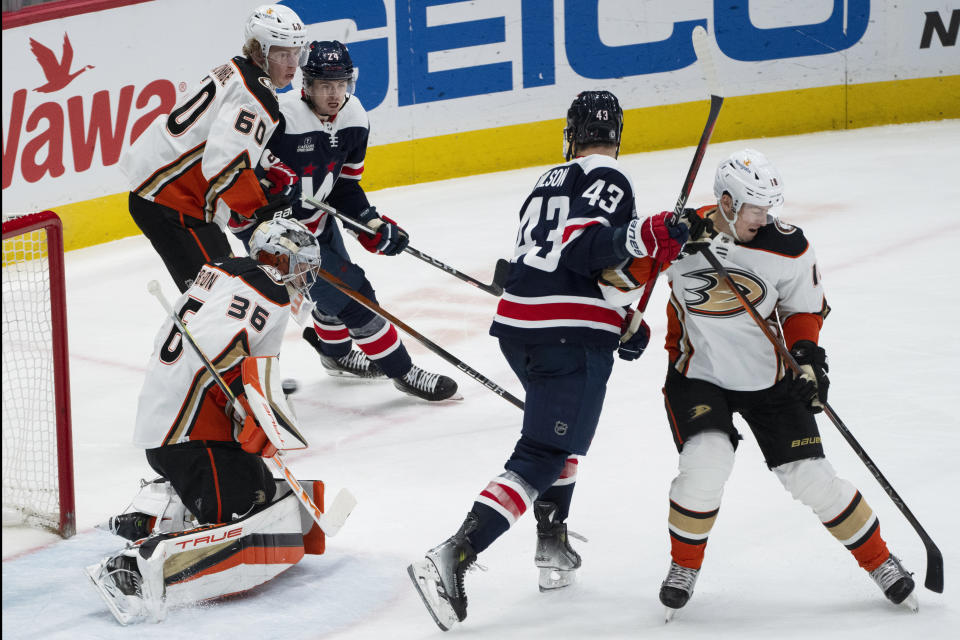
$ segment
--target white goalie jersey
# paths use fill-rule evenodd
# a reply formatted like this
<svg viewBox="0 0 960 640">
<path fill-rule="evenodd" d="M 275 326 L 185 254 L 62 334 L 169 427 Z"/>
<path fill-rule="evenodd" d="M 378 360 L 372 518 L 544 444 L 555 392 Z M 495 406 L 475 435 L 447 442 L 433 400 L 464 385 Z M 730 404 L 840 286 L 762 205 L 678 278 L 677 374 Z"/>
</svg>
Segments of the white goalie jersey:
<svg viewBox="0 0 960 640">
<path fill-rule="evenodd" d="M 192 285 L 175 304 L 175 309 L 202 351 L 229 385 L 240 376 L 240 364 L 246 356 L 277 356 L 290 313 L 289 294 L 275 269 L 248 258 L 229 258 L 203 267 Z M 233 425 L 224 412 L 225 396 L 205 368 L 201 358 L 181 334 L 171 318 L 167 318 L 157 334 L 145 381 L 139 399 L 133 443 L 145 449 L 197 440 L 234 441 Z"/>
<path fill-rule="evenodd" d="M 765 389 L 776 383 L 784 374 L 784 364 L 773 346 L 730 290 L 699 252 L 675 261 L 666 272 L 672 292 L 667 309 L 668 327 L 666 345 L 673 368 L 687 377 L 704 380 L 729 390 L 750 391 Z M 781 335 L 777 319 L 786 326 L 795 320 L 794 327 L 808 327 L 787 332 L 794 340 L 798 337 L 816 340 L 820 325 L 828 310 L 813 250 L 800 229 L 776 221 L 763 227 L 751 242 L 734 246 L 726 258 L 717 256 L 741 291 L 767 321 L 774 335 Z"/>
</svg>

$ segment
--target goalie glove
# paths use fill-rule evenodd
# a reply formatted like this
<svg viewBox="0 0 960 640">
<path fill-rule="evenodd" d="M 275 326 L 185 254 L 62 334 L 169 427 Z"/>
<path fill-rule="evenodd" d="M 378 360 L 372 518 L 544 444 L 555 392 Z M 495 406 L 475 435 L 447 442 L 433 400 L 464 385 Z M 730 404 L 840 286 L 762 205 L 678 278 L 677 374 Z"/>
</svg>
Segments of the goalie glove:
<svg viewBox="0 0 960 640">
<path fill-rule="evenodd" d="M 401 253 L 409 243 L 409 235 L 390 218 L 379 215 L 375 207 L 371 206 L 358 213 L 356 219 L 371 229 L 371 233 L 358 232 L 351 230 L 362 246 L 370 252 L 391 256 Z"/>
<path fill-rule="evenodd" d="M 629 309 L 622 325 L 618 355 L 621 359 L 629 361 L 637 359 L 642 355 L 649 343 L 651 333 L 650 328 L 644 320 L 636 321 L 640 317 L 633 309 Z"/>
<path fill-rule="evenodd" d="M 829 370 L 828 361 L 824 349 L 809 340 L 798 340 L 791 350 L 791 354 L 800 366 L 802 372 L 799 376 L 791 372 L 792 379 L 790 388 L 791 394 L 803 402 L 809 412 L 814 413 L 821 413 L 826 402 L 830 382 L 826 374 Z"/>
</svg>

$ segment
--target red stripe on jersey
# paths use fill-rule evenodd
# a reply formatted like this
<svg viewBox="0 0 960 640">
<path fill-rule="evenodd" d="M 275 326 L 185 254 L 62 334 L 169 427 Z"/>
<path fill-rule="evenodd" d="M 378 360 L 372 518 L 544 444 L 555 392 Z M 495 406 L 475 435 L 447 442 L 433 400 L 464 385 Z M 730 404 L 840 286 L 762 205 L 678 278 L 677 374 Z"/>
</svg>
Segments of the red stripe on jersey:
<svg viewBox="0 0 960 640">
<path fill-rule="evenodd" d="M 565 243 L 573 233 L 584 228 L 596 224 L 600 223 L 597 221 L 592 221 L 582 224 L 575 225 L 569 226 L 564 228 L 562 239 L 562 243 Z"/>
<path fill-rule="evenodd" d="M 506 485 L 494 482 L 491 482 L 481 493 L 481 495 L 500 504 L 505 509 L 512 514 L 515 519 L 523 515 L 526 510 L 526 504 L 518 492 Z"/>
<path fill-rule="evenodd" d="M 352 168 L 345 165 L 341 167 L 341 175 L 344 176 L 350 176 L 350 177 L 362 175 L 364 169 L 362 165 L 358 168 Z"/>
<path fill-rule="evenodd" d="M 521 304 L 501 299 L 497 309 L 497 314 L 503 317 L 526 321 L 563 320 L 583 320 L 604 323 L 614 326 L 619 332 L 622 322 L 620 314 L 615 310 L 588 304 L 581 304 L 573 302 L 565 303 Z"/>
<path fill-rule="evenodd" d="M 358 347 L 370 358 L 376 358 L 393 347 L 399 340 L 397 332 L 393 325 L 389 325 L 388 330 L 379 338 L 368 342 L 364 342 L 357 340 Z"/>
</svg>

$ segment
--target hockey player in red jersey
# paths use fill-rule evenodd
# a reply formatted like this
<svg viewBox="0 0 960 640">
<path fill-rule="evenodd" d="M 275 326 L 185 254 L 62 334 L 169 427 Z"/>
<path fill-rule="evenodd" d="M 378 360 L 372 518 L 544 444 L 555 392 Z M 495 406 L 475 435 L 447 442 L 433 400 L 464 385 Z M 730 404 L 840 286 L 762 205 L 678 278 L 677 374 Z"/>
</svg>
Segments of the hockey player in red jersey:
<svg viewBox="0 0 960 640">
<path fill-rule="evenodd" d="M 388 217 L 381 216 L 369 202 L 361 185 L 369 136 L 369 119 L 359 99 L 353 94 L 356 72 L 347 47 L 338 41 L 311 41 L 303 67 L 303 94 L 289 92 L 279 97 L 284 123 L 269 143 L 269 151 L 297 173 L 303 193 L 329 204 L 343 214 L 376 230 L 368 234 L 350 229 L 364 248 L 375 254 L 397 256 L 410 241 L 406 232 Z M 304 329 L 304 337 L 320 353 L 322 366 L 332 375 L 391 380 L 400 391 L 432 402 L 455 397 L 458 383 L 446 376 L 429 372 L 414 364 L 395 327 L 321 278 L 310 291 L 316 305 L 310 325 Z M 325 269 L 374 302 L 377 296 L 364 271 L 348 254 L 336 219 L 308 203 L 295 201 L 292 214 L 317 234 Z M 248 237 L 251 222 L 235 219 L 230 226 L 242 240 Z"/>
<path fill-rule="evenodd" d="M 263 459 L 276 453 L 248 407 L 256 400 L 259 408 L 268 404 L 273 419 L 306 447 L 280 386 L 276 363 L 293 298 L 307 293 L 321 264 L 314 236 L 297 221 L 278 219 L 261 223 L 251 239 L 251 258 L 227 258 L 204 265 L 185 294 L 175 303 L 175 309 L 202 353 L 202 357 L 168 316 L 158 333 L 138 405 L 133 443 L 145 449 L 147 462 L 161 477 L 142 486 L 129 512 L 109 519 L 108 529 L 132 542 L 126 549 L 88 568 L 88 574 L 112 612 L 123 624 L 145 617 L 161 618 L 166 607 L 244 590 L 270 579 L 302 558 L 312 520 L 285 484 L 276 482 Z M 205 356 L 237 397 L 242 410 L 230 402 L 204 365 Z M 317 552 L 317 540 L 307 540 L 307 552 Z M 312 484 L 315 497 L 323 486 L 316 482 Z"/>
<path fill-rule="evenodd" d="M 748 149 L 734 153 L 717 167 L 714 190 L 718 205 L 687 213 L 693 236 L 682 257 L 666 271 L 673 292 L 667 309 L 669 366 L 664 391 L 668 421 L 679 455 L 679 473 L 671 484 L 668 525 L 672 560 L 659 594 L 669 618 L 691 598 L 741 436 L 731 417 L 738 412 L 751 428 L 769 468 L 792 496 L 812 509 L 820 521 L 870 575 L 891 602 L 917 609 L 913 580 L 882 539 L 877 517 L 853 484 L 839 477 L 825 457 L 814 414 L 821 411 L 829 386 L 826 351 L 818 345 L 821 326 L 828 312 L 814 251 L 801 229 L 783 223 L 769 212 L 783 203 L 783 183 L 778 171 L 762 153 Z M 698 242 L 707 244 L 759 312 L 779 334 L 805 373 L 800 377 L 787 373 L 767 338 L 696 248 Z"/>
<path fill-rule="evenodd" d="M 266 195 L 256 174 L 264 147 L 281 119 L 275 89 L 287 86 L 293 78 L 302 56 L 307 39 L 303 22 L 288 6 L 266 5 L 255 9 L 245 24 L 243 54 L 211 70 L 187 92 L 169 115 L 160 116 L 126 151 L 120 162 L 130 184 L 129 208 L 131 216 L 158 253 L 182 293 L 204 263 L 232 254 L 223 228 L 232 214 L 245 219 L 267 219 L 277 210 L 290 207 L 287 197 L 297 175 L 282 165 L 273 164 L 263 167 L 269 186 Z"/>
<path fill-rule="evenodd" d="M 627 314 L 625 307 L 606 301 L 597 281 L 600 271 L 633 257 L 650 269 L 653 262 L 668 263 L 678 255 L 688 233 L 685 225 L 668 226 L 669 212 L 645 218 L 636 217 L 633 184 L 617 163 L 623 114 L 616 96 L 606 91 L 587 91 L 578 95 L 568 111 L 564 139 L 566 163 L 543 173 L 523 206 L 514 257 L 491 330 L 526 392 L 521 435 L 503 473 L 493 478 L 476 498 L 459 531 L 407 568 L 409 575 L 435 622 L 445 631 L 465 619 L 468 610 L 463 575 L 480 554 L 531 507 L 537 520 L 536 565 L 542 592 L 567 586 L 582 563 L 579 555 L 571 546 L 565 521 L 570 508 L 580 457 L 586 454 L 596 430 L 615 351 L 627 361 L 639 357 L 650 339 L 647 325 L 626 336 Z"/>
</svg>

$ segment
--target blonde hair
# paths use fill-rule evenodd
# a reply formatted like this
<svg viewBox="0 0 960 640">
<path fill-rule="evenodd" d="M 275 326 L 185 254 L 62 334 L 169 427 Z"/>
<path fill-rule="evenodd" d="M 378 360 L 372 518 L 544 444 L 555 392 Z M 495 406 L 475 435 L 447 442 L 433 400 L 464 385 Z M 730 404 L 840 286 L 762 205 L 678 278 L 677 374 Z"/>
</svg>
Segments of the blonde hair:
<svg viewBox="0 0 960 640">
<path fill-rule="evenodd" d="M 243 55 L 250 59 L 259 66 L 263 67 L 264 64 L 256 62 L 258 58 L 265 62 L 265 57 L 263 54 L 260 42 L 254 38 L 249 38 L 244 44 L 242 50 Z"/>
</svg>

